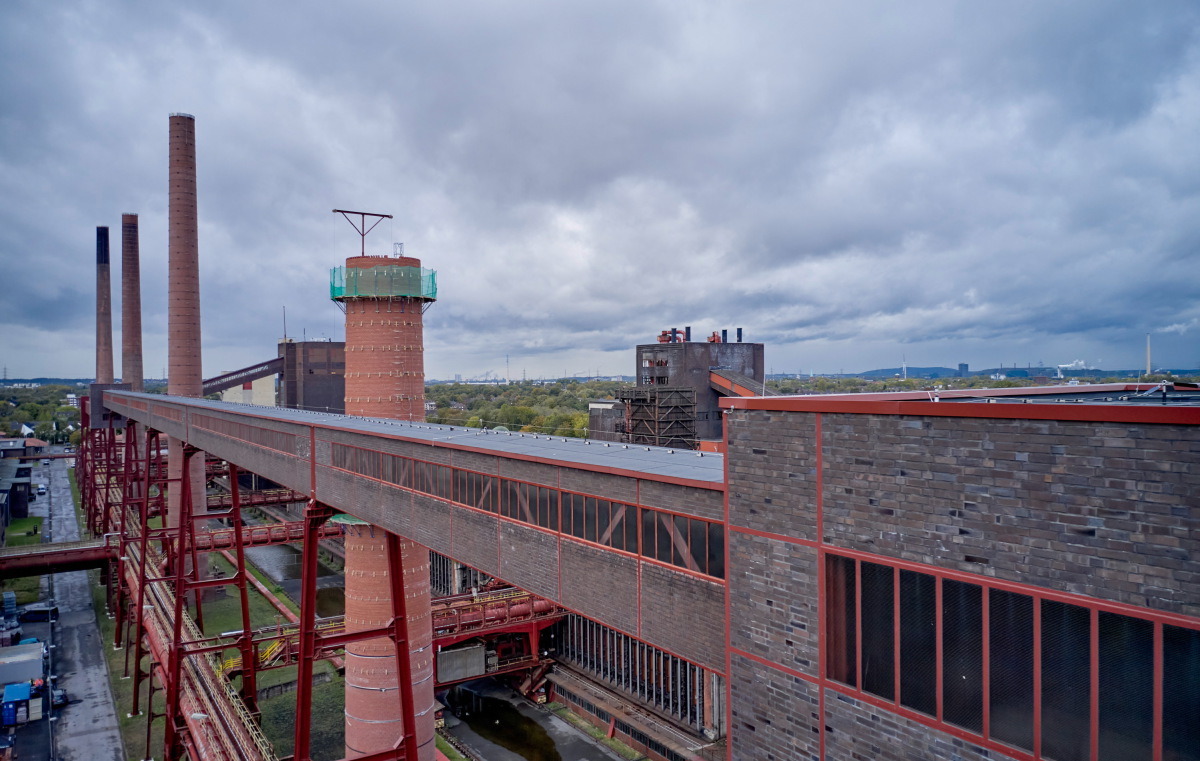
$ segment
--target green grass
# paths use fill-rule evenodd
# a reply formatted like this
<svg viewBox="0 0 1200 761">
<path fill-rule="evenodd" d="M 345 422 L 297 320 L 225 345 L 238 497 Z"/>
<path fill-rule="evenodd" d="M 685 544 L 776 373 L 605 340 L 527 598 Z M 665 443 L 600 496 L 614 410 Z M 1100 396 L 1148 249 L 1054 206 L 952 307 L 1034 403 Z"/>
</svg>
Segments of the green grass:
<svg viewBox="0 0 1200 761">
<path fill-rule="evenodd" d="M 0 584 L 0 589 L 15 592 L 17 606 L 27 605 L 38 602 L 41 596 L 40 585 L 40 576 L 31 576 L 7 580 Z"/>
<path fill-rule="evenodd" d="M 310 740 L 312 758 L 317 761 L 340 759 L 345 756 L 344 737 L 344 707 L 345 685 L 340 677 L 328 683 L 314 686 L 312 696 L 311 729 Z M 294 729 L 296 722 L 295 693 L 289 693 L 263 702 L 260 707 L 264 732 L 272 743 L 278 756 L 290 755 L 294 748 Z"/>
<path fill-rule="evenodd" d="M 609 738 L 605 732 L 586 720 L 572 712 L 565 704 L 555 702 L 548 705 L 549 710 L 560 718 L 585 732 L 591 737 L 612 750 L 624 758 L 634 761 L 646 758 L 644 754 L 626 745 L 616 738 Z"/>
<path fill-rule="evenodd" d="M 6 532 L 6 546 L 13 547 L 41 544 L 41 529 L 44 519 L 39 516 L 13 519 Z M 41 596 L 40 576 L 28 576 L 8 579 L 0 583 L 0 589 L 15 592 L 17 605 L 27 605 L 37 602 Z M 36 528 L 37 534 L 33 533 Z"/>
<path fill-rule="evenodd" d="M 40 517 L 27 517 L 13 520 L 6 532 L 6 546 L 13 547 L 39 544 L 43 541 L 41 531 L 44 519 Z"/>
<path fill-rule="evenodd" d="M 442 753 L 451 761 L 471 761 L 456 749 L 439 734 L 435 738 L 436 747 Z"/>
<path fill-rule="evenodd" d="M 163 720 L 157 720 L 153 723 L 149 752 L 146 747 L 146 683 L 141 687 L 141 716 L 127 717 L 132 701 L 133 680 L 124 678 L 126 650 L 112 650 L 116 622 L 107 616 L 105 589 L 100 585 L 97 571 L 89 571 L 94 607 L 100 628 L 126 758 L 133 761 L 152 756 L 161 756 Z M 314 673 L 331 673 L 333 681 L 313 687 L 312 736 L 312 757 L 319 761 L 344 758 L 344 680 L 328 660 L 314 663 Z M 294 692 L 261 701 L 262 729 L 280 756 L 290 754 L 294 743 L 295 696 Z M 202 603 L 204 630 L 209 636 L 242 628 L 240 600 L 236 587 L 230 585 L 223 596 L 214 595 Z M 248 585 L 251 628 L 260 628 L 288 621 L 253 585 Z M 296 680 L 297 667 L 289 666 L 258 672 L 256 681 L 259 690 Z M 247 569 L 288 608 L 298 615 L 299 609 L 278 584 L 252 566 Z M 210 567 L 229 577 L 234 567 L 219 554 L 208 554 Z M 79 526 L 86 527 L 73 468 L 69 473 Z M 161 712 L 166 708 L 162 692 L 155 694 L 153 711 Z M 36 601 L 38 578 L 13 580 L 12 584 L 32 581 Z M 151 521 L 152 526 L 161 526 L 159 518 Z M 150 665 L 148 656 L 143 662 L 143 667 Z M 240 678 L 233 681 L 240 688 Z M 226 654 L 237 655 L 232 649 Z"/>
</svg>

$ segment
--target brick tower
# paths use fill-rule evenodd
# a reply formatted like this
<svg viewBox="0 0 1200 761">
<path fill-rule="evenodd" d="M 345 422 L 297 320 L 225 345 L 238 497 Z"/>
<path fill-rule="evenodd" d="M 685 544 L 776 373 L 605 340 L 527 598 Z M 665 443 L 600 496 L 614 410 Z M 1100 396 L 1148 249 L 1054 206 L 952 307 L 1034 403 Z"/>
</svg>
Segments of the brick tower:
<svg viewBox="0 0 1200 761">
<path fill-rule="evenodd" d="M 331 297 L 343 307 L 346 315 L 345 414 L 415 421 L 424 421 L 423 312 L 436 298 L 436 273 L 421 268 L 420 260 L 409 257 L 368 256 L 364 255 L 348 258 L 345 266 L 332 270 Z M 433 760 L 433 665 L 428 548 L 404 539 L 401 544 L 410 651 L 412 685 L 398 685 L 395 646 L 385 637 L 346 646 L 345 742 L 347 759 L 390 749 L 404 732 L 399 689 L 411 689 L 417 724 L 412 728 L 417 748 L 416 759 Z M 348 632 L 386 626 L 391 619 L 392 603 L 383 529 L 341 515 L 337 520 L 345 524 L 345 619 Z M 355 227 L 366 241 L 366 217 L 385 217 L 358 212 L 341 212 L 347 217 L 359 215 L 363 223 Z"/>
<path fill-rule="evenodd" d="M 96 359 L 95 380 L 96 384 L 110 384 L 114 383 L 111 305 L 109 231 L 109 227 L 96 227 Z"/>
<path fill-rule="evenodd" d="M 129 384 L 132 391 L 144 391 L 142 344 L 140 281 L 139 219 L 137 214 L 127 213 L 122 216 L 122 381 Z"/>
<path fill-rule="evenodd" d="M 194 116 L 176 112 L 169 117 L 168 225 L 168 394 L 199 398 L 202 394 L 200 302 L 199 288 L 197 182 Z M 183 447 L 181 441 L 172 437 L 168 441 L 168 473 L 173 483 L 179 483 L 183 472 Z M 193 505 L 204 506 L 204 458 L 194 458 L 190 472 Z M 177 526 L 181 509 L 180 490 L 172 487 L 168 492 L 167 526 Z"/>
</svg>

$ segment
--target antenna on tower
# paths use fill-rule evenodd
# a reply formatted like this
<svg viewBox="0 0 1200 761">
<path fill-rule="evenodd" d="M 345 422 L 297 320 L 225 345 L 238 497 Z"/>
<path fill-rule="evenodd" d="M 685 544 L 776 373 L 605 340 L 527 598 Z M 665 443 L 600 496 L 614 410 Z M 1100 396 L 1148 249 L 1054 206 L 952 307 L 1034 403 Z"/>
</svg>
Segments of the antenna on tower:
<svg viewBox="0 0 1200 761">
<path fill-rule="evenodd" d="M 340 213 L 355 229 L 360 234 L 361 244 L 361 255 L 365 256 L 365 238 L 368 233 L 384 219 L 392 219 L 393 215 L 371 213 L 338 209 L 334 209 L 332 213 Z M 366 226 L 366 217 L 370 217 L 377 218 L 370 227 Z M 356 215 L 360 217 L 360 221 L 356 224 L 350 217 L 350 215 Z"/>
</svg>

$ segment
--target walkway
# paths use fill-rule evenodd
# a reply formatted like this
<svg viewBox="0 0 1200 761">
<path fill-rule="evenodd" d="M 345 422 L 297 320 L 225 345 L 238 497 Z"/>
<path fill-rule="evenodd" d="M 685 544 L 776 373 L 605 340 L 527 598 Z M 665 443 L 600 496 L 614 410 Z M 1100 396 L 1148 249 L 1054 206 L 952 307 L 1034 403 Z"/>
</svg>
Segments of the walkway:
<svg viewBox="0 0 1200 761">
<path fill-rule="evenodd" d="M 56 647 L 52 654 L 53 669 L 72 701 L 67 708 L 55 711 L 55 742 L 60 761 L 121 761 L 124 757 L 113 697 L 109 688 L 108 674 L 103 652 L 104 646 L 93 608 L 92 589 L 86 571 L 72 571 L 50 575 L 49 588 L 51 596 L 60 609 L 60 622 L 54 633 Z M 79 533 L 67 471 L 67 462 L 53 459 L 51 465 L 42 467 L 50 471 L 50 524 L 46 531 L 48 541 L 78 542 Z"/>
</svg>

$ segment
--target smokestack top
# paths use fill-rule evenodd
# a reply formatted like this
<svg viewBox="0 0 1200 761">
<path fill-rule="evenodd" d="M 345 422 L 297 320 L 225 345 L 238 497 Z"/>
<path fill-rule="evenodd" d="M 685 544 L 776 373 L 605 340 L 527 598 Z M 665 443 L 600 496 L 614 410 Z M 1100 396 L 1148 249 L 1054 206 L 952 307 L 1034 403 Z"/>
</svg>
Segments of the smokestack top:
<svg viewBox="0 0 1200 761">
<path fill-rule="evenodd" d="M 96 263 L 99 265 L 107 265 L 110 263 L 109 258 L 109 228 L 105 226 L 96 227 Z"/>
<path fill-rule="evenodd" d="M 196 118 L 191 114 L 180 112 L 175 112 L 168 115 L 172 118 L 178 117 L 193 120 Z"/>
</svg>

